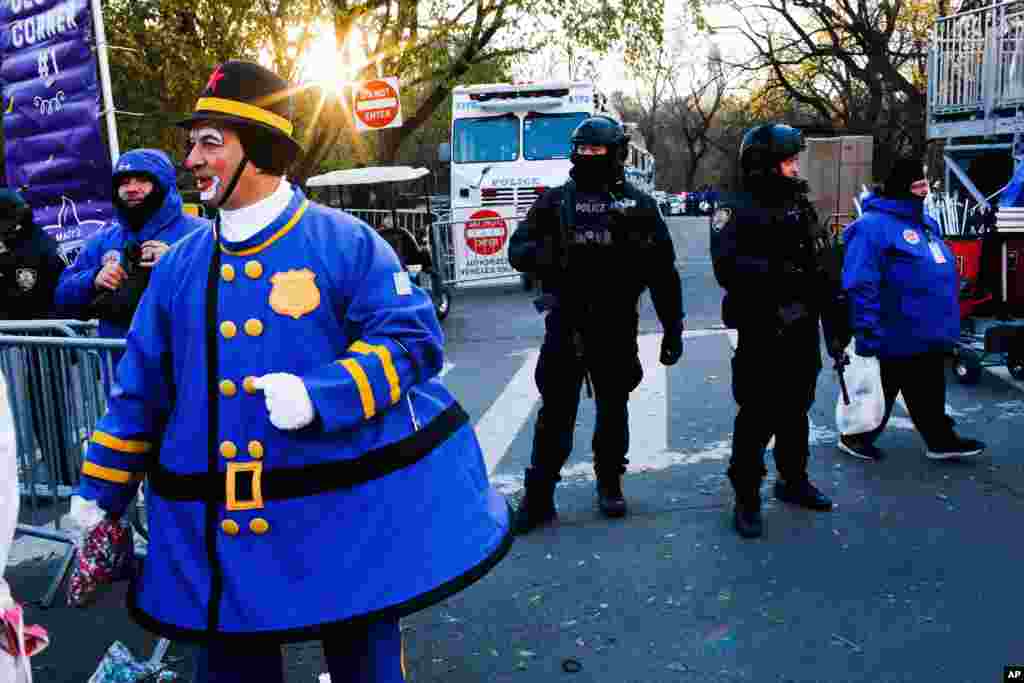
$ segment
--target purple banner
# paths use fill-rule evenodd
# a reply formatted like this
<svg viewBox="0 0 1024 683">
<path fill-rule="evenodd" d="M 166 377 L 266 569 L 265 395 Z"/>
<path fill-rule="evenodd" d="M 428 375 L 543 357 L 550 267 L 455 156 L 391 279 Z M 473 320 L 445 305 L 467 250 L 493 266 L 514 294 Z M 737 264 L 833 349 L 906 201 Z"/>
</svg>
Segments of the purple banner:
<svg viewBox="0 0 1024 683">
<path fill-rule="evenodd" d="M 108 150 L 99 128 L 101 93 L 96 71 L 95 44 L 89 0 L 0 0 L 0 81 L 3 91 L 6 180 L 8 187 L 20 190 L 33 208 L 35 220 L 56 238 L 66 259 L 72 262 L 83 242 L 111 218 L 111 164 Z"/>
</svg>

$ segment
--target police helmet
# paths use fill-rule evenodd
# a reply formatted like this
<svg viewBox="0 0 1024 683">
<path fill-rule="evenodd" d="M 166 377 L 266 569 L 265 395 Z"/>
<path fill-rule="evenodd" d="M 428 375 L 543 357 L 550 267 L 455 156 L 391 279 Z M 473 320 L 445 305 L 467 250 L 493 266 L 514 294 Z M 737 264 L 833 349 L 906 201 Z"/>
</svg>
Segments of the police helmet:
<svg viewBox="0 0 1024 683">
<path fill-rule="evenodd" d="M 630 139 L 621 123 L 609 116 L 603 115 L 596 115 L 587 118 L 575 128 L 570 138 L 574 153 L 578 145 L 599 145 L 607 147 L 609 155 L 614 155 L 617 162 L 624 162 L 628 151 L 628 143 Z"/>
<path fill-rule="evenodd" d="M 1 188 L 0 193 L 0 240 L 9 237 L 22 229 L 33 225 L 32 210 L 19 192 L 8 188 Z"/>
<path fill-rule="evenodd" d="M 750 129 L 745 133 L 740 146 L 740 166 L 744 176 L 776 172 L 780 163 L 806 149 L 806 143 L 800 130 L 786 125 L 778 124 L 763 124 Z"/>
</svg>

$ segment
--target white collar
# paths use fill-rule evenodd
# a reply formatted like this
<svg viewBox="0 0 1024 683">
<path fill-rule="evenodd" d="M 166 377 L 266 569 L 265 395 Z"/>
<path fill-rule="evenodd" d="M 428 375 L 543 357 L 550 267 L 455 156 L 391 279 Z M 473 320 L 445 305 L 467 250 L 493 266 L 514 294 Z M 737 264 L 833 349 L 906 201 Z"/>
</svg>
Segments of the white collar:
<svg viewBox="0 0 1024 683">
<path fill-rule="evenodd" d="M 283 177 L 277 188 L 273 193 L 253 204 L 234 210 L 220 209 L 220 226 L 223 239 L 235 243 L 242 242 L 250 238 L 275 220 L 287 207 L 293 197 L 293 188 Z"/>
</svg>

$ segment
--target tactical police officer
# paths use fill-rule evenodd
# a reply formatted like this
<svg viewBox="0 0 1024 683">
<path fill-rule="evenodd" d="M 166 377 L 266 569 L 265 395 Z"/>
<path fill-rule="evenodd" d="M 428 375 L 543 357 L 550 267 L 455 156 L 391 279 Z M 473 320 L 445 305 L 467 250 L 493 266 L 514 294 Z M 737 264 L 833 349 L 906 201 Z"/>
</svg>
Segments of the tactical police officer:
<svg viewBox="0 0 1024 683">
<path fill-rule="evenodd" d="M 758 537 L 762 532 L 760 485 L 766 472 L 763 455 L 770 438 L 775 435 L 774 457 L 780 478 L 774 487 L 777 499 L 815 510 L 830 511 L 833 503 L 808 480 L 809 436 L 808 412 L 813 403 L 817 377 L 821 368 L 819 320 L 823 322 L 830 352 L 841 354 L 849 338 L 847 314 L 840 288 L 840 260 L 827 230 L 820 227 L 815 211 L 807 199 L 808 184 L 799 177 L 799 152 L 806 147 L 800 131 L 785 125 L 770 124 L 753 127 L 744 135 L 739 152 L 743 191 L 721 201 L 711 220 L 711 250 L 715 277 L 726 292 L 723 302 L 723 319 L 727 326 L 738 330 L 738 345 L 732 361 L 732 387 L 738 410 L 734 428 L 732 458 L 727 472 L 737 496 L 733 522 L 743 537 Z"/>
<path fill-rule="evenodd" d="M 654 199 L 625 181 L 624 168 L 629 139 L 620 123 L 609 117 L 596 115 L 583 121 L 571 135 L 571 180 L 542 194 L 510 239 L 509 256 L 512 267 L 541 279 L 542 293 L 536 307 L 546 313 L 545 336 L 535 374 L 542 401 L 535 429 L 531 465 L 525 472 L 525 495 L 515 515 L 519 534 L 556 519 L 553 495 L 561 470 L 571 452 L 581 388 L 585 384 L 596 400 L 597 423 L 592 445 L 600 511 L 610 518 L 627 514 L 620 480 L 626 469 L 629 438 L 627 404 L 629 393 L 637 387 L 643 374 L 638 355 L 639 296 L 648 286 L 664 333 L 660 361 L 673 366 L 682 355 L 683 314 L 681 285 L 670 235 Z"/>
<path fill-rule="evenodd" d="M 9 189 L 0 189 L 0 294 L 0 318 L 10 320 L 21 320 L 54 317 L 54 293 L 65 265 L 59 254 L 57 245 L 53 238 L 34 223 L 31 209 L 20 193 Z"/>
</svg>

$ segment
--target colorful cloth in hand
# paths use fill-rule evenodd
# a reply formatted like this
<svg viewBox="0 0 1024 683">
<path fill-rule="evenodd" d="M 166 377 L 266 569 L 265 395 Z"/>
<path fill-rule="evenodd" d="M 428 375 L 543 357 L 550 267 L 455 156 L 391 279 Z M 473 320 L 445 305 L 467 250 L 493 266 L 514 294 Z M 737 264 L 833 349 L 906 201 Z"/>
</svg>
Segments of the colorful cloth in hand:
<svg viewBox="0 0 1024 683">
<path fill-rule="evenodd" d="M 89 603 L 101 585 L 110 584 L 119 580 L 130 578 L 134 549 L 132 529 L 126 521 L 113 521 L 106 518 L 96 526 L 85 536 L 74 563 L 67 593 L 69 606 L 82 607 Z"/>
</svg>

